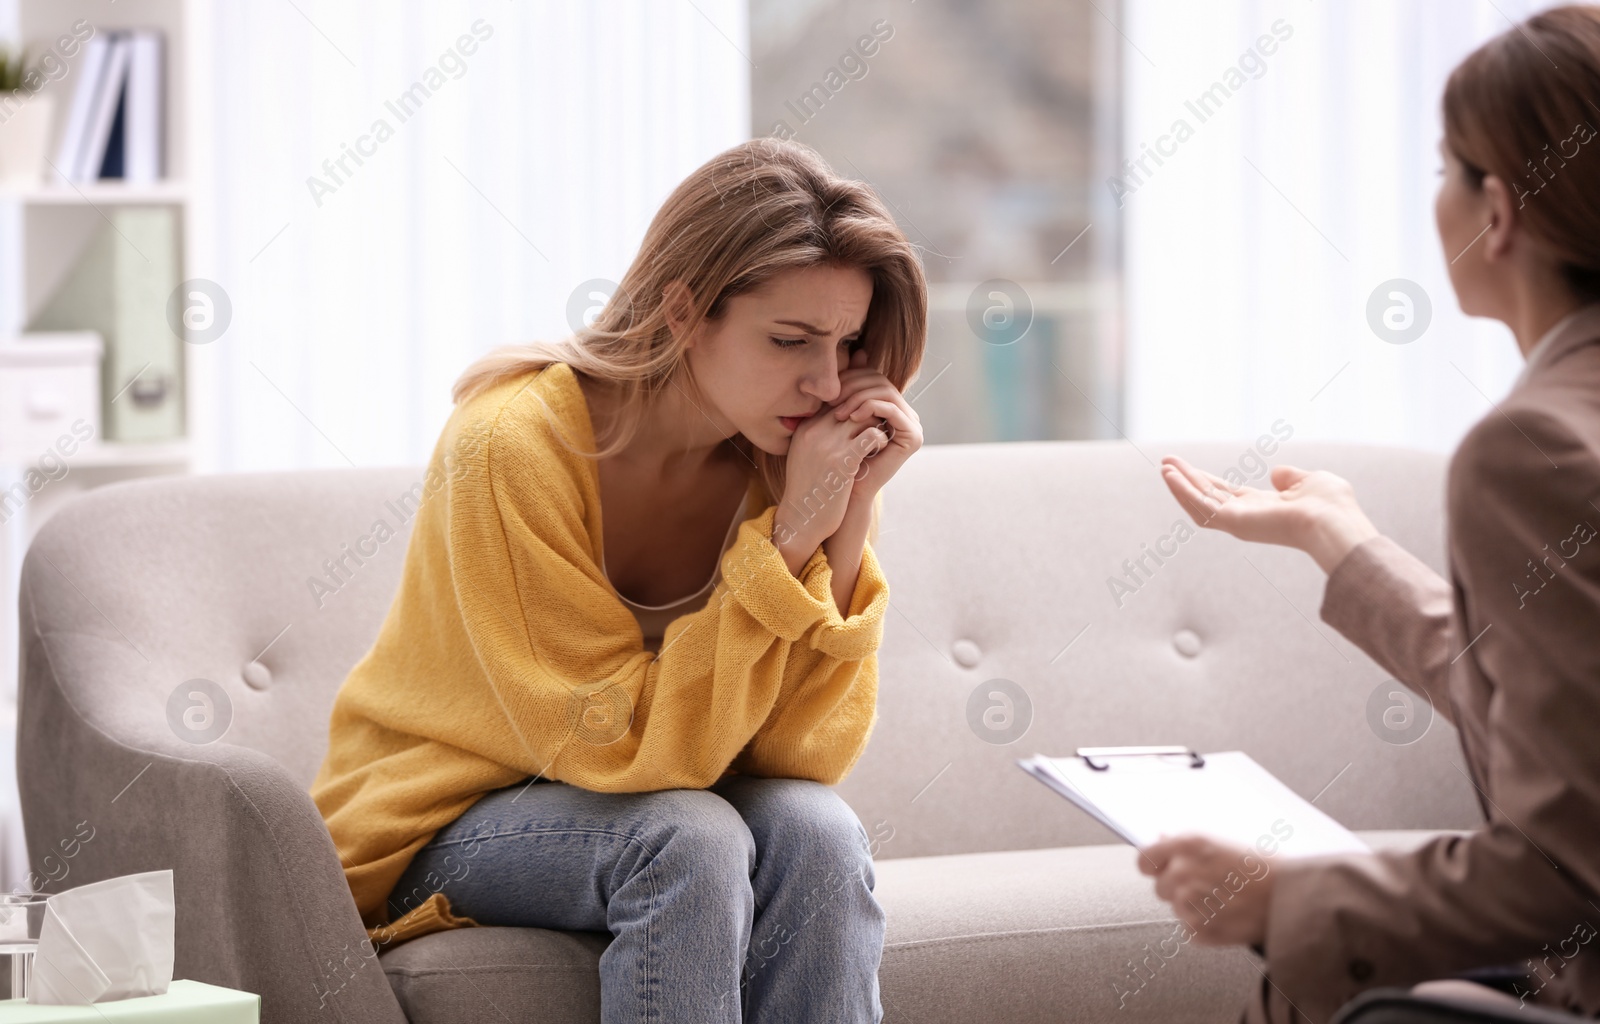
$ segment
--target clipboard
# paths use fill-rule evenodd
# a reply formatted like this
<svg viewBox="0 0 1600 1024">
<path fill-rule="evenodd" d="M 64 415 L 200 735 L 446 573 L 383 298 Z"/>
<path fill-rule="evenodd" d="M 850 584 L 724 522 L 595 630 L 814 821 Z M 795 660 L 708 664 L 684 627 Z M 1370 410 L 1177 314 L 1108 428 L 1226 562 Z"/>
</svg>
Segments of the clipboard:
<svg viewBox="0 0 1600 1024">
<path fill-rule="evenodd" d="M 1311 856 L 1338 853 L 1369 853 L 1370 847 L 1338 822 L 1294 792 L 1245 753 L 1237 751 L 1203 754 L 1183 746 L 1079 748 L 1072 757 L 1056 758 L 1040 755 L 1018 760 L 1017 765 L 1132 845 L 1140 849 L 1167 835 L 1200 834 L 1237 846 L 1253 847 L 1269 855 Z"/>
</svg>

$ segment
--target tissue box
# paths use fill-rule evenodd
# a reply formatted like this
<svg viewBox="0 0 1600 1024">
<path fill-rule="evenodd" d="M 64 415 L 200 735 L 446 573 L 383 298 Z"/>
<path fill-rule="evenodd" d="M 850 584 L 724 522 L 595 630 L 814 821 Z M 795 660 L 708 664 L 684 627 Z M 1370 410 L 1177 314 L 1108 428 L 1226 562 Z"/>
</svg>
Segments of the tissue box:
<svg viewBox="0 0 1600 1024">
<path fill-rule="evenodd" d="M 125 1021 L 146 1024 L 258 1024 L 261 996 L 195 981 L 174 979 L 165 994 L 130 998 L 79 1006 L 31 1005 L 24 999 L 0 1000 L 0 1024 L 38 1024 L 45 1022 L 68 1024 L 83 1022 Z"/>
</svg>

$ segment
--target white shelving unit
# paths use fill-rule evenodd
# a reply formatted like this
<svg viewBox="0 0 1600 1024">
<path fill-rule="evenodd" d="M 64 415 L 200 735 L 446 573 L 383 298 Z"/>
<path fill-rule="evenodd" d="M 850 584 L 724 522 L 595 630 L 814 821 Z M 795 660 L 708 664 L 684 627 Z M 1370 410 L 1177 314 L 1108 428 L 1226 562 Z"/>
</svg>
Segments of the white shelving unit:
<svg viewBox="0 0 1600 1024">
<path fill-rule="evenodd" d="M 0 0 L 0 38 L 12 45 L 28 44 L 41 54 L 83 19 L 99 34 L 117 29 L 154 28 L 165 33 L 164 181 L 129 186 L 113 180 L 73 186 L 54 183 L 48 173 L 36 187 L 0 188 L 0 339 L 12 338 L 26 329 L 80 259 L 88 243 L 106 223 L 106 210 L 132 206 L 161 206 L 178 212 L 180 279 L 187 279 L 194 246 L 194 218 L 190 212 L 189 158 L 191 31 L 201 13 L 198 0 Z M 52 513 L 85 489 L 136 477 L 192 471 L 191 436 L 173 442 L 121 444 L 96 440 L 66 459 L 68 472 L 37 490 L 19 507 L 0 505 L 0 885 L 9 890 L 23 885 L 29 870 L 16 792 L 15 767 L 16 696 L 19 661 L 18 585 L 22 560 L 33 537 Z M 79 75 L 82 50 L 67 62 L 70 71 L 44 88 L 55 100 L 48 154 L 53 161 Z M 19 457 L 0 440 L 0 493 L 23 481 L 35 461 Z M 183 388 L 186 431 L 194 429 L 194 375 L 185 351 Z"/>
<path fill-rule="evenodd" d="M 187 199 L 187 188 L 183 181 L 164 181 L 150 184 L 122 185 L 111 182 L 80 185 L 75 188 L 64 185 L 41 185 L 36 188 L 20 190 L 0 188 L 0 202 L 10 202 L 33 206 L 109 206 L 152 205 L 183 206 Z"/>
</svg>

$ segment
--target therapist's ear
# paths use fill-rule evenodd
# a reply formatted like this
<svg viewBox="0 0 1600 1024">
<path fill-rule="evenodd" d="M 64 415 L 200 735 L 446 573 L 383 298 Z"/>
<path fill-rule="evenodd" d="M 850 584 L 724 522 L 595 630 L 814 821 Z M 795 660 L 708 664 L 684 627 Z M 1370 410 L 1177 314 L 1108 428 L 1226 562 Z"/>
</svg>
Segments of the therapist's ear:
<svg viewBox="0 0 1600 1024">
<path fill-rule="evenodd" d="M 1489 226 L 1483 237 L 1486 259 L 1492 262 L 1510 256 L 1518 224 L 1516 204 L 1506 184 L 1497 175 L 1485 175 L 1482 186 Z"/>
</svg>

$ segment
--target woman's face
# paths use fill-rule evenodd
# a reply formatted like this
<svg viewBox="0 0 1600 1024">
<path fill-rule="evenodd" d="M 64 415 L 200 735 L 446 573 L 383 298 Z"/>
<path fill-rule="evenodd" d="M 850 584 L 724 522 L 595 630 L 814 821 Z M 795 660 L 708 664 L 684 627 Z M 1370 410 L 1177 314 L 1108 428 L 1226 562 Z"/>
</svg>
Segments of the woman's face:
<svg viewBox="0 0 1600 1024">
<path fill-rule="evenodd" d="M 709 407 L 703 410 L 726 436 L 741 433 L 755 446 L 774 455 L 786 454 L 798 423 L 838 399 L 841 373 L 848 365 L 852 342 L 858 340 L 873 295 L 872 276 L 859 268 L 822 265 L 782 272 L 759 287 L 729 299 L 719 320 L 704 322 L 685 353 L 694 377 Z"/>
<path fill-rule="evenodd" d="M 1465 166 L 1442 140 L 1439 147 L 1442 164 L 1441 181 L 1435 204 L 1436 224 L 1451 283 L 1462 311 L 1470 316 L 1489 315 L 1491 311 L 1486 307 L 1487 287 L 1494 278 L 1487 257 L 1490 248 L 1481 237 L 1491 219 L 1490 201 L 1484 189 L 1472 181 Z"/>
</svg>

